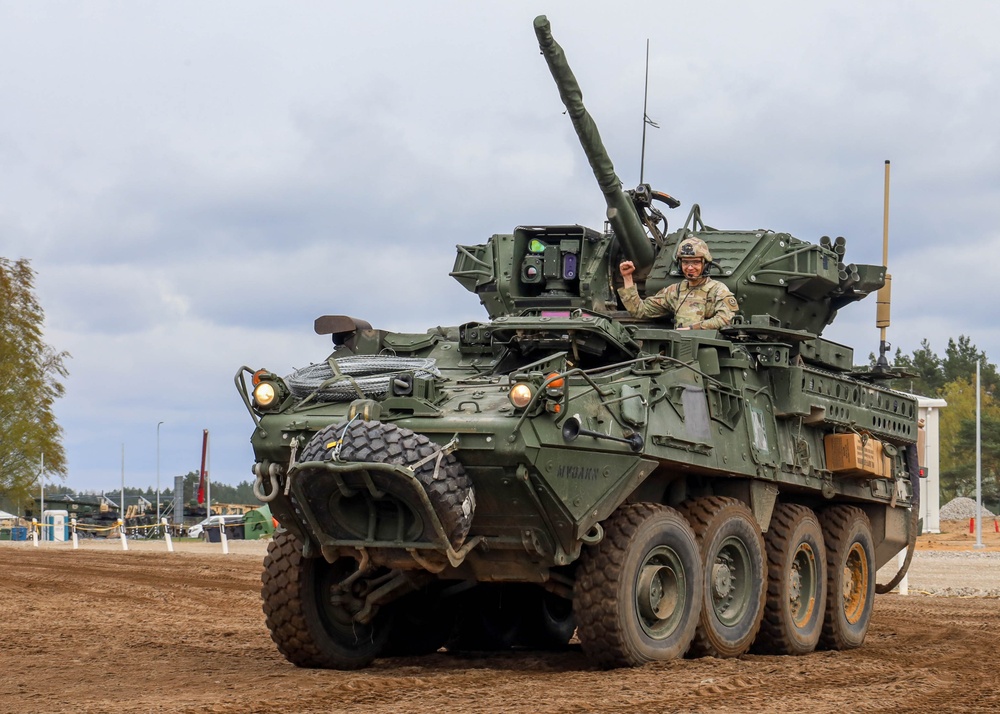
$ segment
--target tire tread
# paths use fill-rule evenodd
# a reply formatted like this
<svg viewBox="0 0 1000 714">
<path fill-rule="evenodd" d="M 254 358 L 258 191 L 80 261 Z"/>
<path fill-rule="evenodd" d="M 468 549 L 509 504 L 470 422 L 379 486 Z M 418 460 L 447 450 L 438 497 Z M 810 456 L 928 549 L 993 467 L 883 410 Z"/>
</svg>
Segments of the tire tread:
<svg viewBox="0 0 1000 714">
<path fill-rule="evenodd" d="M 822 530 L 818 517 L 811 509 L 803 505 L 790 503 L 780 503 L 775 506 L 765 540 L 765 544 L 768 561 L 767 595 L 764 615 L 760 632 L 753 648 L 755 652 L 782 655 L 799 655 L 811 651 L 815 646 L 803 648 L 792 638 L 787 626 L 783 605 L 786 598 L 785 585 L 785 566 L 794 532 L 800 522 L 811 518 L 819 531 L 819 546 L 824 546 Z M 827 577 L 826 572 L 825 546 L 817 559 L 819 583 L 825 585 Z M 819 597 L 816 605 L 825 609 L 826 597 Z M 825 588 L 821 588 L 821 594 L 825 595 Z"/>
</svg>

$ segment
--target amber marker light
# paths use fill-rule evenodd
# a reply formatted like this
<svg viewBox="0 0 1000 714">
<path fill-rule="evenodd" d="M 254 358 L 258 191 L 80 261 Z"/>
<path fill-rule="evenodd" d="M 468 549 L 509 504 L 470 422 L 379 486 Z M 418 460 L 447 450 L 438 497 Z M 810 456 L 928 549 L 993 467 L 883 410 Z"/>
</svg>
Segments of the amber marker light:
<svg viewBox="0 0 1000 714">
<path fill-rule="evenodd" d="M 252 379 L 252 383 L 254 387 L 260 384 L 263 375 L 267 374 L 267 369 L 260 369 L 253 373 Z"/>
<path fill-rule="evenodd" d="M 547 383 L 547 389 L 560 389 L 564 387 L 564 379 L 558 376 L 558 373 L 553 372 L 546 376 L 548 380 L 552 380 Z"/>
<path fill-rule="evenodd" d="M 532 390 L 529 384 L 523 383 L 516 383 L 511 389 L 509 393 L 509 398 L 514 407 L 521 409 L 525 408 L 532 401 Z"/>
</svg>

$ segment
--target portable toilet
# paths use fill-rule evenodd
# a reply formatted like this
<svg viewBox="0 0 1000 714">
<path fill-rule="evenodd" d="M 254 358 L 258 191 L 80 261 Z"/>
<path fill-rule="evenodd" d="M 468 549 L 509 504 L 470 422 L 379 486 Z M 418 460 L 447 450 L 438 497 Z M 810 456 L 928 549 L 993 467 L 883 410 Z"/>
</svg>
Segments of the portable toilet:
<svg viewBox="0 0 1000 714">
<path fill-rule="evenodd" d="M 61 542 L 69 541 L 69 528 L 70 522 L 68 510 L 47 510 L 43 512 L 43 519 L 42 540 Z"/>
<path fill-rule="evenodd" d="M 270 537 L 274 529 L 271 513 L 268 505 L 265 504 L 260 508 L 247 512 L 244 517 L 245 538 L 249 540 L 254 539 L 258 539 Z"/>
</svg>

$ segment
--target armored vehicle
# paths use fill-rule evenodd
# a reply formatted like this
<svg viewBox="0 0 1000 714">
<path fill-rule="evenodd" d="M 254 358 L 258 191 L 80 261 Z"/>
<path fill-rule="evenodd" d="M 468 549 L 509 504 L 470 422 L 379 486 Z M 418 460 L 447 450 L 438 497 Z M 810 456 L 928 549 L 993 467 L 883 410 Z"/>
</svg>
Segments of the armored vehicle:
<svg viewBox="0 0 1000 714">
<path fill-rule="evenodd" d="M 706 225 L 696 204 L 681 229 L 668 233 L 661 207 L 677 206 L 677 200 L 644 184 L 624 191 L 570 69 L 543 16 L 534 21 L 539 44 L 607 203 L 607 224 L 601 231 L 577 225 L 525 225 L 476 245 L 460 245 L 451 275 L 481 300 L 489 319 L 414 335 L 383 331 L 356 317 L 330 314 L 316 319 L 315 332 L 333 337 L 330 357 L 285 377 L 243 366 L 235 380 L 256 425 L 252 438 L 256 492 L 281 523 L 263 564 L 262 595 L 267 624 L 280 653 L 300 667 L 359 668 L 382 656 L 449 650 L 566 647 L 574 635 L 594 665 L 611 668 L 687 656 L 735 657 L 749 651 L 790 654 L 861 646 L 868 628 L 876 589 L 875 572 L 915 538 L 917 408 L 914 398 L 880 386 L 881 370 L 854 367 L 852 349 L 819 336 L 840 309 L 883 287 L 885 266 L 846 264 L 843 238 L 812 243 L 772 230 L 719 230 Z M 639 291 L 649 296 L 682 280 L 675 254 L 680 242 L 694 235 L 706 243 L 714 259 L 710 275 L 730 288 L 740 308 L 735 321 L 721 329 L 678 330 L 669 321 L 633 319 L 619 301 L 620 261 L 632 260 Z"/>
</svg>

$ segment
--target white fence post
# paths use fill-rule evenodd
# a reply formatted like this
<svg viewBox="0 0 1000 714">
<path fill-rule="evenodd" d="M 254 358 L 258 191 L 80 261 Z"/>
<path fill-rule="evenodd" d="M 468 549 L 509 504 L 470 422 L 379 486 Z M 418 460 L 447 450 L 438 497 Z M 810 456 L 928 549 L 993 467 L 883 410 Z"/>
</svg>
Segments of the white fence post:
<svg viewBox="0 0 1000 714">
<path fill-rule="evenodd" d="M 123 552 L 128 550 L 128 545 L 125 531 L 125 527 L 123 519 L 119 518 L 118 521 Z"/>
<path fill-rule="evenodd" d="M 228 539 L 226 533 L 225 522 L 223 521 L 220 525 L 220 539 L 221 541 L 223 554 L 229 554 Z"/>
<path fill-rule="evenodd" d="M 165 538 L 168 552 L 174 552 L 171 535 L 168 525 L 167 519 L 164 516 L 161 520 L 162 526 L 164 529 Z"/>
<path fill-rule="evenodd" d="M 79 545 L 78 541 L 77 526 L 77 519 L 72 517 L 71 522 L 72 539 L 73 549 L 78 549 Z"/>
<path fill-rule="evenodd" d="M 32 518 L 32 536 L 33 544 L 36 548 L 39 545 L 38 540 L 38 523 L 36 518 Z"/>
</svg>

